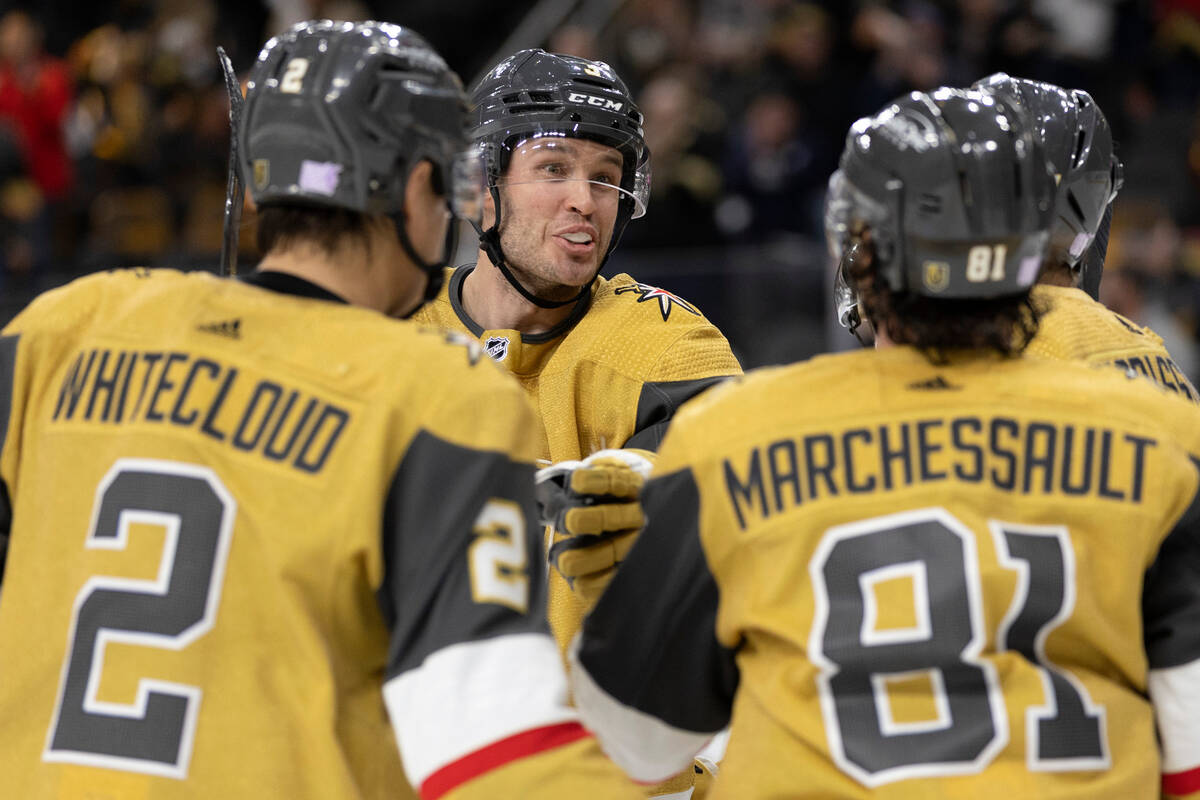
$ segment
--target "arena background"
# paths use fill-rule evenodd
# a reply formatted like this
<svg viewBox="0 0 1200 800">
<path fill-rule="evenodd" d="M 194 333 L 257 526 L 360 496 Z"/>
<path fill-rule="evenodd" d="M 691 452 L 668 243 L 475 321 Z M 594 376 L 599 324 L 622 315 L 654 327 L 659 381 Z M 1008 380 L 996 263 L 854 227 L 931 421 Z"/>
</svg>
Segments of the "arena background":
<svg viewBox="0 0 1200 800">
<path fill-rule="evenodd" d="M 6 321 L 38 292 L 94 270 L 136 265 L 215 270 L 220 243 L 228 141 L 227 101 L 213 50 L 220 43 L 243 75 L 265 38 L 305 18 L 383 19 L 411 26 L 431 41 L 469 85 L 493 62 L 521 47 L 539 46 L 608 61 L 626 79 L 645 114 L 654 175 L 648 216 L 632 223 L 605 271 L 629 273 L 692 300 L 725 332 L 746 367 L 779 363 L 853 345 L 851 337 L 831 324 L 820 212 L 823 193 L 849 123 L 908 90 L 967 84 L 997 70 L 1089 90 L 1109 117 L 1127 173 L 1117 204 L 1102 297 L 1111 307 L 1157 330 L 1193 382 L 1200 376 L 1200 0 L 910 0 L 906 2 L 755 0 L 418 0 L 383 2 L 296 0 L 99 0 L 89 3 L 46 0 L 36 4 L 0 3 L 0 322 Z M 242 268 L 254 265 L 252 214 L 243 227 Z M 38 87 L 31 100 L 14 89 L 20 82 Z"/>
</svg>

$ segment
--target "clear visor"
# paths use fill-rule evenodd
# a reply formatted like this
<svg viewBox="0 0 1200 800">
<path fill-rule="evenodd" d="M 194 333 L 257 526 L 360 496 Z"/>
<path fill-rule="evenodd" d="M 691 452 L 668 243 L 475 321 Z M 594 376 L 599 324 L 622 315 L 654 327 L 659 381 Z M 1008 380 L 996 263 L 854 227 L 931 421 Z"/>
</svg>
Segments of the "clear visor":
<svg viewBox="0 0 1200 800">
<path fill-rule="evenodd" d="M 824 227 L 828 252 L 835 271 L 834 291 L 838 320 L 843 327 L 851 328 L 851 313 L 857 309 L 858 298 L 846 279 L 844 268 L 844 255 L 849 245 L 851 212 L 853 205 L 842 170 L 838 170 L 830 177 L 824 212 Z"/>
<path fill-rule="evenodd" d="M 1111 161 L 1112 184 L 1111 193 L 1108 199 L 1109 205 L 1113 202 L 1124 184 L 1124 167 L 1122 162 L 1117 159 L 1113 154 Z"/>
<path fill-rule="evenodd" d="M 851 328 L 851 315 L 857 311 L 859 301 L 856 293 L 850 286 L 846 278 L 844 264 L 839 261 L 835 269 L 834 292 L 838 322 L 842 327 Z"/>
<path fill-rule="evenodd" d="M 849 284 L 846 277 L 848 266 L 847 262 L 852 255 L 848 251 L 837 265 L 835 272 L 834 291 L 837 315 L 839 324 L 848 329 L 864 347 L 874 346 L 875 332 L 871 323 L 862 312 L 857 294 Z"/>
<path fill-rule="evenodd" d="M 452 161 L 448 202 L 455 217 L 480 225 L 482 221 L 486 185 L 485 170 L 482 148 L 477 144 L 457 154 Z"/>
<path fill-rule="evenodd" d="M 843 172 L 839 169 L 832 174 L 829 180 L 825 201 L 823 222 L 828 253 L 835 264 L 839 264 L 844 250 L 848 243 L 850 213 L 852 209 Z"/>
<path fill-rule="evenodd" d="M 851 228 L 854 221 L 861 216 L 880 219 L 885 212 L 883 208 L 857 190 L 847 181 L 843 172 L 838 169 L 830 178 L 824 210 L 824 223 L 826 242 L 835 273 L 833 291 L 838 322 L 852 333 L 865 346 L 871 346 L 874 341 L 874 330 L 861 311 L 857 294 L 847 279 L 848 260 L 852 257 Z"/>
<path fill-rule="evenodd" d="M 567 188 L 586 185 L 596 204 L 616 207 L 622 198 L 633 202 L 632 219 L 645 216 L 650 190 L 650 175 L 648 159 L 634 171 L 631 186 L 623 185 L 624 169 L 624 155 L 619 148 L 562 132 L 545 132 L 515 144 L 505 175 L 498 183 L 505 186 L 539 183 Z"/>
</svg>

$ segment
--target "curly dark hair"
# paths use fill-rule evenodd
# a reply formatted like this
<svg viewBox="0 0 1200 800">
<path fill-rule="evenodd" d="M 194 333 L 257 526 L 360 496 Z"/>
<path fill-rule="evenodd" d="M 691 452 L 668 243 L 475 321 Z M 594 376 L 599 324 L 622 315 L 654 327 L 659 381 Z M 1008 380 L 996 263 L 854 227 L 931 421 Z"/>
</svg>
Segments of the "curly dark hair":
<svg viewBox="0 0 1200 800">
<path fill-rule="evenodd" d="M 949 351 L 969 349 L 991 349 L 1008 358 L 1020 355 L 1036 334 L 1042 310 L 1036 307 L 1028 293 L 995 299 L 938 299 L 907 292 L 896 292 L 891 289 L 874 265 L 875 256 L 868 229 L 852 232 L 845 260 L 846 275 L 858 296 L 861 312 L 878 330 L 882 329 L 893 343 L 917 347 L 934 363 L 945 363 Z"/>
</svg>

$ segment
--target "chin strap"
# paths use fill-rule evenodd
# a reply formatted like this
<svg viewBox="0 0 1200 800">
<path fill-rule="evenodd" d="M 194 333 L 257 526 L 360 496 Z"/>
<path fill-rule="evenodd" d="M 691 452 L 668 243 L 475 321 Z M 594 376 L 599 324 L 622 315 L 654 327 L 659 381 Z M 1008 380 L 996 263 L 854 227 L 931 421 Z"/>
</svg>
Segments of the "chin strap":
<svg viewBox="0 0 1200 800">
<path fill-rule="evenodd" d="M 586 285 L 582 287 L 579 293 L 569 299 L 562 301 L 550 301 L 537 296 L 524 287 L 512 273 L 508 266 L 501 246 L 498 228 L 500 224 L 501 206 L 499 192 L 493 185 L 490 189 L 496 214 L 495 224 L 484 232 L 481 226 L 472 219 L 471 223 L 479 237 L 480 247 L 509 283 L 524 299 L 541 308 L 550 309 L 560 308 L 576 303 L 585 295 L 589 293 L 592 285 L 600 272 L 599 268 Z M 607 259 L 607 253 L 599 265 L 601 269 Z"/>
<path fill-rule="evenodd" d="M 414 264 L 428 275 L 427 285 L 421 302 L 400 318 L 407 319 L 414 315 L 420 308 L 437 296 L 444 281 L 444 270 L 453 254 L 457 240 L 457 229 L 456 220 L 452 218 L 448 225 L 443 247 L 441 260 L 431 263 L 425 261 L 417 252 L 408 235 L 402 212 L 391 216 L 401 247 Z"/>
</svg>

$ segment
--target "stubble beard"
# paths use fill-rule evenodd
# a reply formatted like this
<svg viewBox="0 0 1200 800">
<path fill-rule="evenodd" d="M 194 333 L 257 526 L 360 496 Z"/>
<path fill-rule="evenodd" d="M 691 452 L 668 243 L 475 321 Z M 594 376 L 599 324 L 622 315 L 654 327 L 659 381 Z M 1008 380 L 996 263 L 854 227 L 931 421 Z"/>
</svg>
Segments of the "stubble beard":
<svg viewBox="0 0 1200 800">
<path fill-rule="evenodd" d="M 577 296 L 585 284 L 575 285 L 565 284 L 555 279 L 556 265 L 539 252 L 537 245 L 540 240 L 530 226 L 518 215 L 516 220 L 510 215 L 504 218 L 500 228 L 501 246 L 507 266 L 517 280 L 529 291 L 541 299 L 557 302 L 569 300 Z M 589 282 L 598 271 L 597 265 L 593 265 L 588 275 Z M 597 243 L 597 252 L 601 252 L 601 243 Z"/>
</svg>

